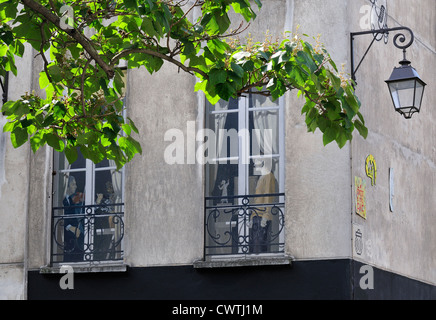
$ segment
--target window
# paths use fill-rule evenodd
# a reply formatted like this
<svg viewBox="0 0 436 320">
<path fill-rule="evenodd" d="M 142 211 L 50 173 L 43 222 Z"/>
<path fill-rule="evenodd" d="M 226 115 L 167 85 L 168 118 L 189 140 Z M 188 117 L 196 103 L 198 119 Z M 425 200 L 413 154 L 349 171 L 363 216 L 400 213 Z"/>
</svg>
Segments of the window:
<svg viewBox="0 0 436 320">
<path fill-rule="evenodd" d="M 124 216 L 124 168 L 117 170 L 115 162 L 107 159 L 95 164 L 90 159 L 85 159 L 78 148 L 78 159 L 73 163 L 69 163 L 64 153 L 55 152 L 54 157 L 53 192 L 52 231 L 51 260 L 52 264 L 67 262 L 81 262 L 94 263 L 106 261 L 123 260 Z M 126 77 L 126 70 L 124 70 L 124 77 Z"/>
<path fill-rule="evenodd" d="M 221 101 L 214 106 L 208 104 L 206 108 L 207 146 L 206 158 L 205 237 L 205 257 L 217 257 L 223 255 L 275 254 L 284 252 L 284 120 L 283 100 L 273 102 L 270 98 L 257 94 L 252 94 L 227 102 Z"/>
<path fill-rule="evenodd" d="M 54 175 L 52 230 L 52 263 L 63 262 L 92 262 L 110 260 L 121 260 L 123 256 L 123 250 L 122 241 L 124 233 L 123 186 L 124 169 L 117 171 L 114 161 L 105 160 L 95 165 L 91 160 L 85 159 L 79 151 L 78 159 L 73 163 L 68 163 L 64 153 L 55 153 L 54 165 L 56 169 Z"/>
</svg>

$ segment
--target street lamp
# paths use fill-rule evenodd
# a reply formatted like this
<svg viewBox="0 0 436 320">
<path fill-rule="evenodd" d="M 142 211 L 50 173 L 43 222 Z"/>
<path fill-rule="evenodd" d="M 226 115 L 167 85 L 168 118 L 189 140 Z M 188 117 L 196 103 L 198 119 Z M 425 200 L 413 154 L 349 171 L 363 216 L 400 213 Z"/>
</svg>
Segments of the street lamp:
<svg viewBox="0 0 436 320">
<path fill-rule="evenodd" d="M 423 97 L 424 90 L 426 83 L 422 81 L 414 68 L 410 65 L 410 61 L 404 60 L 400 61 L 401 67 L 395 67 L 390 78 L 386 82 L 388 85 L 394 106 L 396 111 L 403 115 L 406 119 L 410 119 L 414 113 L 419 113 Z"/>
<path fill-rule="evenodd" d="M 387 28 L 375 30 L 351 33 L 351 60 L 352 80 L 356 83 L 356 73 L 377 37 L 381 34 L 388 34 L 389 32 L 396 31 L 405 30 L 409 32 L 411 36 L 411 40 L 405 44 L 399 44 L 406 41 L 405 35 L 401 33 L 397 34 L 393 39 L 394 45 L 398 48 L 403 50 L 403 59 L 400 63 L 401 67 L 395 67 L 390 77 L 386 82 L 389 88 L 391 97 L 396 111 L 403 115 L 406 119 L 410 119 L 413 114 L 420 111 L 424 90 L 426 83 L 421 79 L 416 71 L 411 65 L 410 61 L 406 60 L 406 49 L 411 46 L 414 40 L 414 35 L 411 29 L 404 27 L 398 27 L 394 28 Z M 354 50 L 353 45 L 354 37 L 360 35 L 364 35 L 367 34 L 373 34 L 374 38 L 363 56 L 356 69 L 354 67 Z"/>
</svg>

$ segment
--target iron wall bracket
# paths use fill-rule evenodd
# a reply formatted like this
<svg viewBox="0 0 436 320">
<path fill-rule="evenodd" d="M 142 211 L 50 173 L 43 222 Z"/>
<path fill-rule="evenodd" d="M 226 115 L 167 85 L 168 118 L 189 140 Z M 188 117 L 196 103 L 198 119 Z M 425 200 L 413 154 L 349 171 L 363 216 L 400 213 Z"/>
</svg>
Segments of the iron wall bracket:
<svg viewBox="0 0 436 320">
<path fill-rule="evenodd" d="M 391 32 L 406 31 L 410 33 L 410 40 L 406 44 L 406 37 L 404 33 L 399 33 L 394 36 L 393 41 L 394 45 L 398 48 L 403 50 L 403 61 L 406 62 L 406 49 L 410 47 L 414 41 L 414 35 L 411 29 L 407 27 L 396 27 L 392 28 L 385 28 L 376 30 L 372 30 L 359 32 L 354 32 L 350 33 L 350 40 L 351 62 L 351 77 L 355 84 L 356 82 L 356 73 L 361 65 L 367 54 L 371 48 L 374 42 L 379 35 L 387 35 Z M 371 34 L 373 35 L 373 39 L 364 54 L 362 58 L 355 68 L 354 55 L 354 38 L 357 36 L 366 35 Z"/>
</svg>

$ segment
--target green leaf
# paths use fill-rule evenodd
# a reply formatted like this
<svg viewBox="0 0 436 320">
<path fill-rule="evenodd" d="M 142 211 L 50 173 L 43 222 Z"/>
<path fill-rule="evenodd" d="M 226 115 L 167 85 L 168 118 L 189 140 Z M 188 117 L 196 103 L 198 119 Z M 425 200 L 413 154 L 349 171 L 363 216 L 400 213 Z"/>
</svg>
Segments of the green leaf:
<svg viewBox="0 0 436 320">
<path fill-rule="evenodd" d="M 341 79 L 337 76 L 333 74 L 330 70 L 326 69 L 326 74 L 328 78 L 331 82 L 335 90 L 338 91 L 341 87 Z"/>
<path fill-rule="evenodd" d="M 47 144 L 57 151 L 58 151 L 62 152 L 64 147 L 64 142 L 58 137 L 55 134 L 51 133 L 47 133 L 44 135 L 45 141 L 46 139 Z"/>
<path fill-rule="evenodd" d="M 223 83 L 226 81 L 227 77 L 227 73 L 225 70 L 219 69 L 212 69 L 209 74 L 209 80 L 212 85 L 215 85 L 219 83 Z"/>
<path fill-rule="evenodd" d="M 325 146 L 335 140 L 338 135 L 338 130 L 332 126 L 326 129 L 323 135 L 323 142 L 324 146 Z"/>
<path fill-rule="evenodd" d="M 232 61 L 231 66 L 232 70 L 241 78 L 243 78 L 244 74 L 244 68 L 239 65 L 233 62 Z"/>
<path fill-rule="evenodd" d="M 40 71 L 39 84 L 41 89 L 43 89 L 47 87 L 50 83 L 50 82 L 45 72 L 46 71 L 42 71 L 41 73 Z"/>
<path fill-rule="evenodd" d="M 31 137 L 30 138 L 30 142 L 32 151 L 35 153 L 39 148 L 45 144 L 44 132 L 40 131 L 38 131 Z"/>
<path fill-rule="evenodd" d="M 312 73 L 317 70 L 317 66 L 316 65 L 310 56 L 306 51 L 298 51 L 297 56 L 302 63 L 302 67 L 305 68 L 308 73 Z"/>
<path fill-rule="evenodd" d="M 368 134 L 368 130 L 365 126 L 360 120 L 356 120 L 354 123 L 355 128 L 356 128 L 361 136 L 365 139 L 367 138 Z"/>
<path fill-rule="evenodd" d="M 16 102 L 17 101 L 8 101 L 2 106 L 1 111 L 4 113 L 9 116 L 10 115 L 11 115 L 15 106 Z"/>
<path fill-rule="evenodd" d="M 48 67 L 48 70 L 51 76 L 54 81 L 59 82 L 64 79 L 61 73 L 61 69 L 60 67 L 56 65 L 51 65 L 53 66 Z"/>
<path fill-rule="evenodd" d="M 120 147 L 124 152 L 126 155 L 128 159 L 132 159 L 136 153 L 142 154 L 142 150 L 138 142 L 132 138 L 131 137 L 125 138 L 127 137 L 121 137 L 118 139 L 118 143 Z"/>
<path fill-rule="evenodd" d="M 77 160 L 78 156 L 78 152 L 76 147 L 72 146 L 68 147 L 67 146 L 64 150 L 65 155 L 69 163 L 73 163 Z"/>
<path fill-rule="evenodd" d="M 254 0 L 254 1 L 258 6 L 259 10 L 262 6 L 262 4 L 260 0 Z"/>
<path fill-rule="evenodd" d="M 142 18 L 143 20 L 141 25 L 141 29 L 145 31 L 150 37 L 157 37 L 158 35 L 153 24 L 152 20 L 151 20 L 147 17 L 143 16 Z"/>
<path fill-rule="evenodd" d="M 17 148 L 24 144 L 28 139 L 28 134 L 26 129 L 16 126 L 18 127 L 15 127 L 11 134 L 11 141 L 14 148 Z"/>
<path fill-rule="evenodd" d="M 336 140 L 338 147 L 342 149 L 346 144 L 349 139 L 345 133 L 341 131 L 340 133 L 339 131 L 338 138 L 337 136 Z"/>
<path fill-rule="evenodd" d="M 124 0 L 124 4 L 126 7 L 127 8 L 133 9 L 137 10 L 138 8 L 137 4 L 137 0 Z"/>
</svg>

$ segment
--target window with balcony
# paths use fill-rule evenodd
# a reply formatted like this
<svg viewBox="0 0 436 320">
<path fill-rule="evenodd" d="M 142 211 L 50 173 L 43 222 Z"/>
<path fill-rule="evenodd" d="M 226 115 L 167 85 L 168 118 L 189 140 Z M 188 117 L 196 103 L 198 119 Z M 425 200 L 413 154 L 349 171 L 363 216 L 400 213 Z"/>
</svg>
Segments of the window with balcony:
<svg viewBox="0 0 436 320">
<path fill-rule="evenodd" d="M 270 98 L 257 94 L 252 94 L 227 102 L 221 101 L 215 105 L 206 104 L 206 121 L 207 147 L 205 167 L 206 172 L 205 201 L 205 242 L 204 253 L 206 260 L 222 257 L 260 255 L 266 256 L 284 254 L 284 118 L 283 101 L 280 99 L 274 102 Z"/>
<path fill-rule="evenodd" d="M 54 172 L 52 222 L 52 264 L 68 262 L 95 262 L 123 260 L 124 219 L 123 188 L 124 169 L 118 170 L 112 160 L 104 160 L 97 164 L 83 157 L 79 150 L 77 160 L 73 163 L 68 163 L 64 153 L 55 153 L 54 165 L 56 169 Z"/>
<path fill-rule="evenodd" d="M 51 230 L 51 266 L 63 263 L 80 262 L 94 265 L 105 262 L 123 261 L 124 251 L 123 241 L 124 237 L 124 168 L 118 170 L 114 161 L 106 159 L 97 164 L 83 157 L 79 147 L 77 150 L 78 156 L 74 163 L 69 163 L 64 153 L 55 152 L 54 157 L 52 213 Z M 126 69 L 123 76 L 126 77 Z"/>
</svg>

